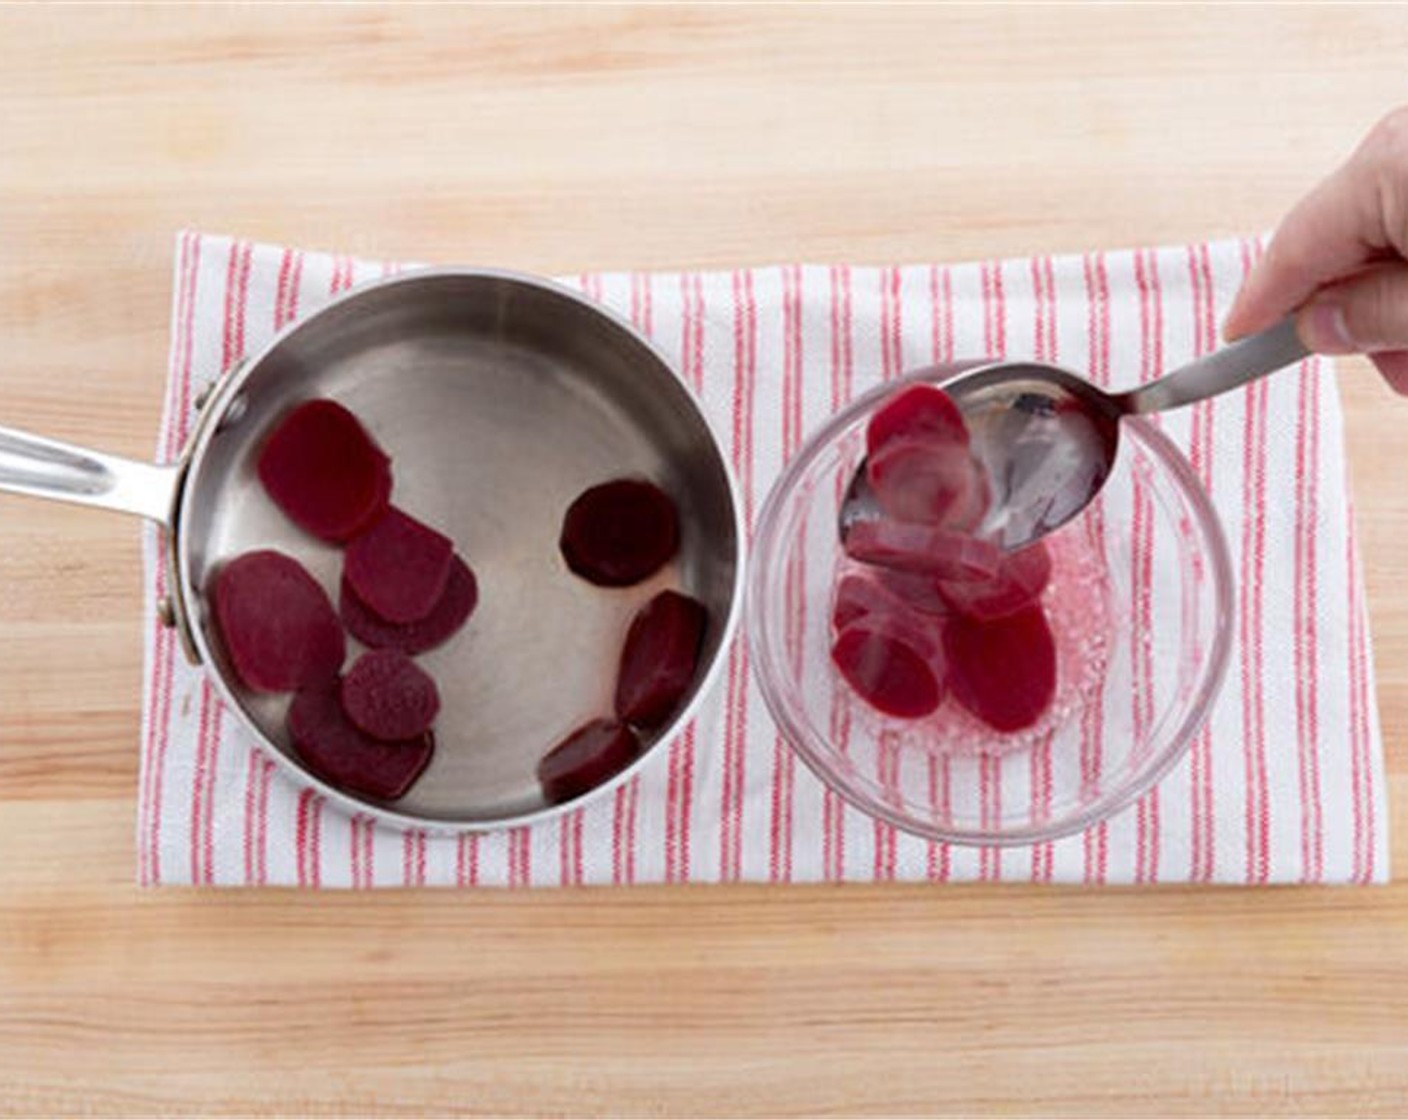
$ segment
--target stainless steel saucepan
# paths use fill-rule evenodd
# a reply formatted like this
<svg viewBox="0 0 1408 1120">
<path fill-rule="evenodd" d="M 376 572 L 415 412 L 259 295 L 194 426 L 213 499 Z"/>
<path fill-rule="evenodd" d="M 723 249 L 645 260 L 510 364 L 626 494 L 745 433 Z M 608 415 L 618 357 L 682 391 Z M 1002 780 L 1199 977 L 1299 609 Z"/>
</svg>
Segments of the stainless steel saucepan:
<svg viewBox="0 0 1408 1120">
<path fill-rule="evenodd" d="M 581 722 L 610 711 L 616 659 L 630 615 L 661 586 L 676 585 L 706 603 L 711 620 L 693 690 L 676 718 L 653 737 L 640 760 L 590 797 L 624 781 L 685 723 L 722 662 L 739 616 L 743 570 L 743 534 L 735 486 L 717 440 L 690 392 L 660 353 L 627 323 L 576 293 L 536 277 L 493 270 L 444 269 L 408 273 L 353 291 L 293 326 L 210 388 L 178 464 L 162 466 L 130 461 L 8 429 L 0 429 L 0 489 L 137 514 L 157 522 L 167 534 L 171 596 L 161 609 L 192 660 L 205 665 L 222 697 L 280 762 L 336 802 L 406 827 L 486 829 L 531 823 L 580 804 L 545 805 L 534 772 L 542 753 Z M 442 698 L 435 759 L 410 792 L 394 805 L 369 802 L 321 783 L 291 753 L 283 725 L 288 698 L 251 694 L 231 672 L 205 596 L 216 565 L 249 549 L 276 548 L 300 559 L 336 598 L 342 551 L 303 534 L 265 496 L 253 469 L 257 450 L 269 427 L 295 402 L 329 396 L 352 408 L 393 460 L 393 502 L 452 537 L 479 577 L 480 603 L 464 631 L 420 660 L 438 681 Z M 568 571 L 556 546 L 563 512 L 585 487 L 624 474 L 645 475 L 663 485 L 679 505 L 682 546 L 675 562 L 645 585 L 619 591 L 589 586 Z"/>
</svg>

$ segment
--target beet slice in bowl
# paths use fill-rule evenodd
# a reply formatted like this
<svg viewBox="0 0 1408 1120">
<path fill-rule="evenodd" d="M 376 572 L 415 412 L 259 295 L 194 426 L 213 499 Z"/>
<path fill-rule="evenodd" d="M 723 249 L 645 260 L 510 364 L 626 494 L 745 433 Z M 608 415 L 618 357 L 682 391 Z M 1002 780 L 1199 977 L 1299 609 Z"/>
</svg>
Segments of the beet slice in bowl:
<svg viewBox="0 0 1408 1120">
<path fill-rule="evenodd" d="M 246 553 L 221 565 L 215 576 L 212 598 L 215 620 L 236 675 L 245 686 L 260 693 L 290 691 L 333 678 L 340 670 L 345 653 L 345 638 L 330 600 L 320 584 L 295 559 L 271 549 Z"/>
<path fill-rule="evenodd" d="M 380 741 L 362 732 L 348 717 L 341 702 L 341 681 L 335 680 L 297 693 L 289 707 L 286 724 L 295 754 L 317 777 L 344 791 L 390 802 L 405 795 L 428 766 L 435 749 L 434 735 L 427 732 L 404 742 Z"/>
<path fill-rule="evenodd" d="M 334 401 L 318 398 L 295 407 L 273 429 L 258 452 L 257 472 L 270 497 L 294 523 L 315 536 L 331 542 L 347 541 L 375 521 L 387 507 L 392 484 L 390 461 L 351 412 Z"/>
<path fill-rule="evenodd" d="M 892 590 L 884 576 L 889 575 L 882 569 L 873 569 L 874 574 L 849 573 L 838 582 L 833 599 L 832 626 L 838 632 L 859 619 L 874 614 L 903 616 L 911 611 L 910 604 Z"/>
<path fill-rule="evenodd" d="M 447 537 L 395 507 L 388 507 L 384 515 L 365 532 L 357 536 L 348 546 L 344 566 L 345 577 L 361 601 L 387 622 L 414 623 L 430 614 L 445 591 L 454 554 L 454 543 Z"/>
<path fill-rule="evenodd" d="M 888 591 L 910 608 L 928 615 L 941 616 L 947 615 L 953 609 L 943 594 L 944 581 L 934 576 L 915 573 L 877 566 L 872 568 L 876 580 Z"/>
<path fill-rule="evenodd" d="M 994 619 L 1013 614 L 1038 601 L 1051 576 L 1051 556 L 1043 542 L 1037 541 L 1020 550 L 1004 554 L 998 570 L 993 576 L 983 580 L 955 581 L 940 581 L 938 585 L 942 595 L 954 610 L 979 619 Z"/>
<path fill-rule="evenodd" d="M 624 769 L 641 754 L 641 745 L 636 733 L 628 726 L 613 720 L 595 719 L 579 727 L 557 744 L 538 764 L 537 775 L 547 802 L 554 804 L 574 799 L 601 785 Z"/>
<path fill-rule="evenodd" d="M 944 698 L 944 679 L 942 650 L 936 635 L 894 613 L 870 613 L 854 621 L 841 631 L 834 642 L 831 653 L 832 661 L 846 681 L 863 700 L 884 714 L 905 719 L 921 718 L 935 711 Z"/>
<path fill-rule="evenodd" d="M 618 719 L 643 729 L 653 728 L 665 722 L 688 690 L 694 678 L 700 648 L 708 617 L 707 608 L 697 600 L 672 590 L 659 593 L 638 613 L 630 625 L 620 658 L 615 697 L 615 709 Z"/>
<path fill-rule="evenodd" d="M 1041 606 L 1033 605 L 999 619 L 981 620 L 955 613 L 944 626 L 944 646 L 948 664 L 948 682 L 952 695 L 974 715 L 998 731 L 1013 732 L 1031 726 L 1043 715 L 1054 696 L 1057 672 L 1055 640 Z"/>
<path fill-rule="evenodd" d="M 996 544 L 953 530 L 881 518 L 856 522 L 847 531 L 843 544 L 846 554 L 857 561 L 897 570 L 955 580 L 987 579 L 998 571 L 1003 553 Z"/>
<path fill-rule="evenodd" d="M 439 710 L 440 700 L 434 680 L 403 653 L 393 650 L 380 650 L 366 653 L 356 661 L 343 679 L 341 692 L 343 707 L 351 721 L 364 733 L 383 741 L 408 740 L 430 729 Z"/>
<path fill-rule="evenodd" d="M 478 601 L 477 580 L 470 566 L 457 555 L 452 559 L 445 589 L 440 599 L 425 618 L 409 623 L 394 623 L 386 621 L 361 600 L 344 575 L 339 598 L 339 614 L 348 632 L 370 649 L 396 649 L 410 656 L 437 648 L 456 633 L 472 615 Z"/>
<path fill-rule="evenodd" d="M 622 478 L 597 485 L 578 495 L 565 514 L 559 541 L 561 552 L 570 570 L 598 586 L 616 587 L 631 586 L 651 576 L 674 556 L 679 546 L 678 514 L 672 498 L 656 485 L 643 479 Z"/>
</svg>

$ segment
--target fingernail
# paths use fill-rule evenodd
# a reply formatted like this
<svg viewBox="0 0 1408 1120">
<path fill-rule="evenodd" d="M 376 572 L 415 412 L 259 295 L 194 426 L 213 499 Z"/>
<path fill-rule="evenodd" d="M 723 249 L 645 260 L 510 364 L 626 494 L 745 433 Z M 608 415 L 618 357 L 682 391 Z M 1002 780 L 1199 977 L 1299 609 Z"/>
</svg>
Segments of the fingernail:
<svg viewBox="0 0 1408 1120">
<path fill-rule="evenodd" d="M 1352 353 L 1357 349 L 1348 331 L 1343 307 L 1335 300 L 1323 300 L 1311 306 L 1300 316 L 1299 329 L 1302 339 L 1311 350 L 1322 353 Z"/>
</svg>

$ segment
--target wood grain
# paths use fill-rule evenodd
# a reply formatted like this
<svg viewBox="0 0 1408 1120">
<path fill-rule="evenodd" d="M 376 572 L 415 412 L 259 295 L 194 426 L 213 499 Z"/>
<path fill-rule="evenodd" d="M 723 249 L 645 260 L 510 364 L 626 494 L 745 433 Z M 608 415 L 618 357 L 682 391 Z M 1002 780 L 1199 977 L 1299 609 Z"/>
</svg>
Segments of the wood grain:
<svg viewBox="0 0 1408 1120">
<path fill-rule="evenodd" d="M 138 536 L 127 520 L 8 498 L 0 506 L 0 1109 L 10 1113 L 987 1114 L 1395 1114 L 1408 1109 L 1408 886 L 1377 890 L 669 889 L 458 895 L 139 892 L 132 884 L 140 655 Z M 0 418 L 136 456 L 151 452 L 162 386 L 173 232 L 182 225 L 395 258 L 487 262 L 542 271 L 812 260 L 932 260 L 1182 241 L 1266 228 L 1402 94 L 1408 23 L 1390 8 L 855 7 L 331 8 L 5 8 L 0 19 Z M 1396 817 L 1408 809 L 1408 597 L 1401 592 L 1408 503 L 1400 466 L 1404 410 L 1360 362 L 1343 377 Z"/>
</svg>

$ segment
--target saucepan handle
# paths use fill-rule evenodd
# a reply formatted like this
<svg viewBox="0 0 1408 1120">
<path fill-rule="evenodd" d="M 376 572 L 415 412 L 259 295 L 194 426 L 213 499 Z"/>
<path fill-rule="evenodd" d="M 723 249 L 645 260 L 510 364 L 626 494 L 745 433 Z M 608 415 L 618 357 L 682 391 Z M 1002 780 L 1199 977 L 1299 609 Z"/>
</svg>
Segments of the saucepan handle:
<svg viewBox="0 0 1408 1120">
<path fill-rule="evenodd" d="M 182 468 L 176 465 L 160 466 L 105 454 L 15 429 L 0 427 L 0 490 L 139 515 L 170 529 Z"/>
</svg>

